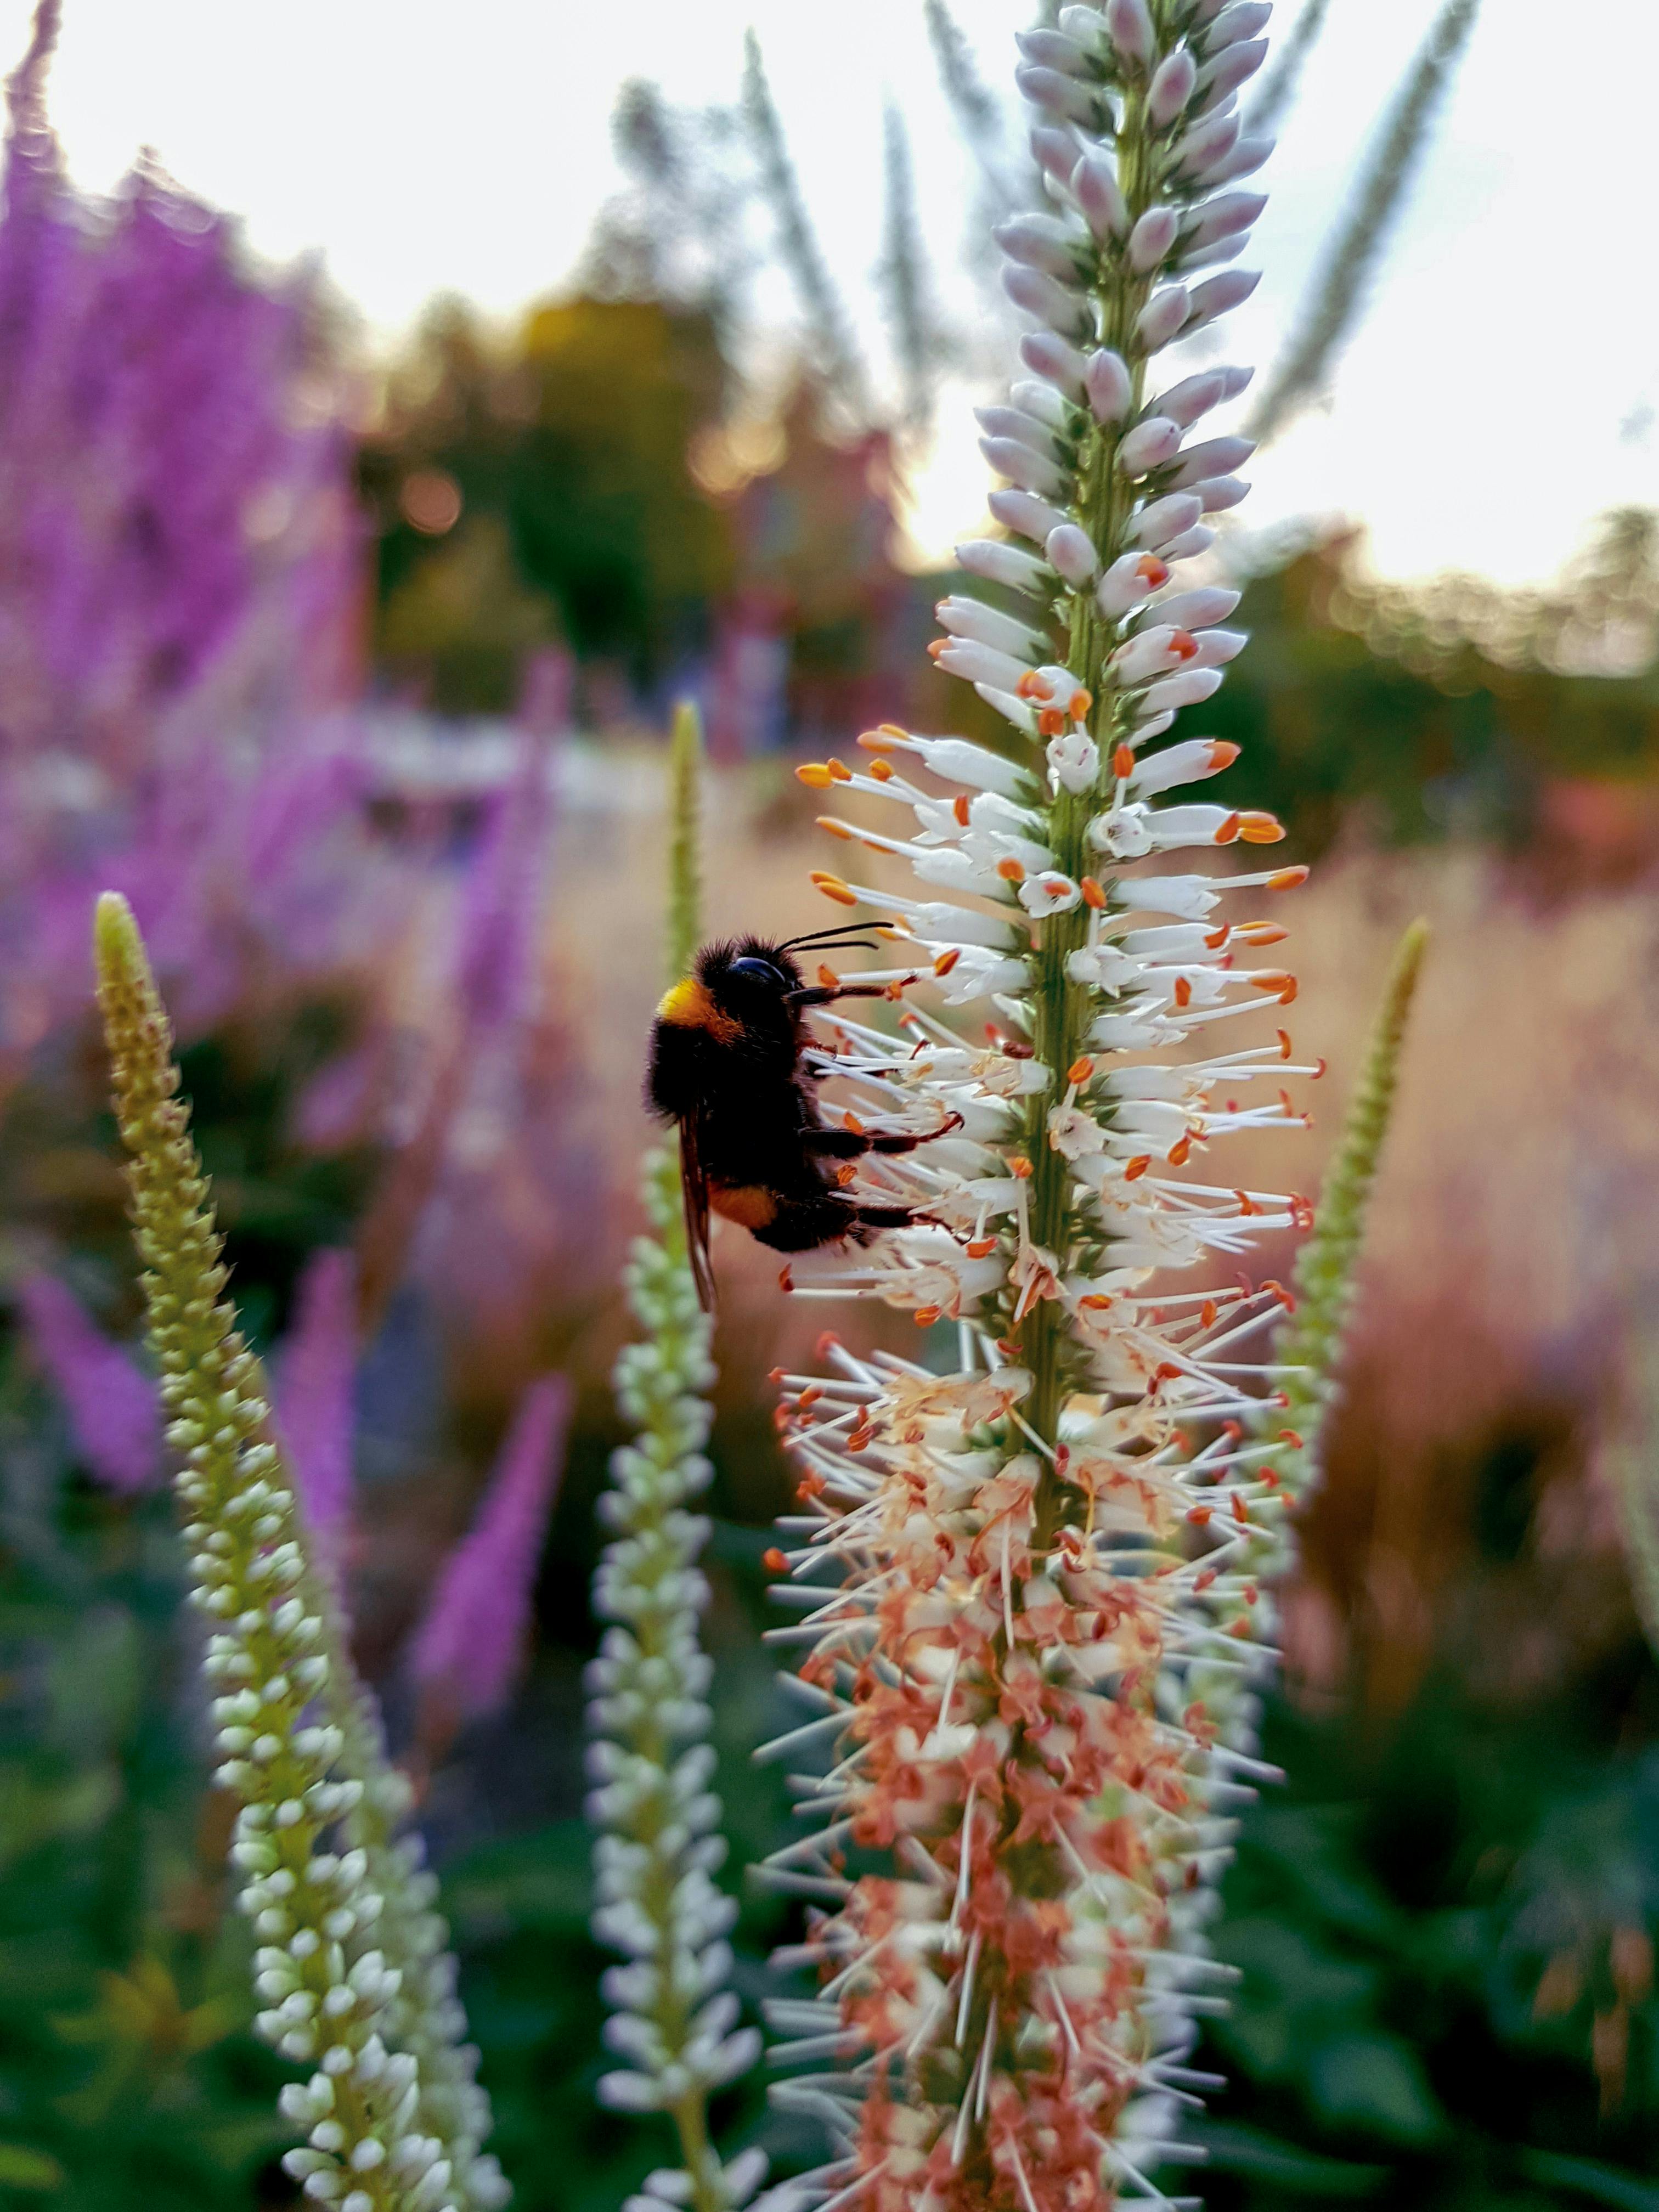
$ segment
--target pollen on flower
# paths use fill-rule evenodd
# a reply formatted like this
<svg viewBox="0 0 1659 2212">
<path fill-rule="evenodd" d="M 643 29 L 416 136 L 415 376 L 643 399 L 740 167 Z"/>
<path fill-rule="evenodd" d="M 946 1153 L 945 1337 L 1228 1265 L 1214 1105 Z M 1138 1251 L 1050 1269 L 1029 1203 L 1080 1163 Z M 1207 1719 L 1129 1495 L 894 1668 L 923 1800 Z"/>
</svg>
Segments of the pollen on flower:
<svg viewBox="0 0 1659 2212">
<path fill-rule="evenodd" d="M 1085 904 L 1097 911 L 1104 909 L 1109 903 L 1108 896 L 1096 878 L 1085 875 L 1079 879 L 1079 887 Z"/>
<path fill-rule="evenodd" d="M 835 875 L 820 871 L 812 871 L 810 878 L 814 886 L 824 896 L 836 902 L 850 907 L 856 906 L 860 902 L 843 880 Z"/>
<path fill-rule="evenodd" d="M 1133 749 L 1126 743 L 1120 743 L 1114 750 L 1112 765 L 1114 776 L 1120 781 L 1127 781 L 1133 775 L 1135 765 L 1135 757 Z"/>
<path fill-rule="evenodd" d="M 1238 836 L 1243 842 L 1266 844 L 1282 841 L 1286 834 L 1283 826 L 1271 813 L 1249 810 L 1238 815 Z"/>
<path fill-rule="evenodd" d="M 1018 858 L 1012 855 L 1006 855 L 996 862 L 995 872 L 1000 878 L 1011 884 L 1017 884 L 1024 881 L 1026 871 Z"/>
<path fill-rule="evenodd" d="M 853 772 L 847 764 L 836 757 L 831 757 L 826 763 L 828 773 L 832 779 L 838 781 L 850 781 L 853 778 Z"/>
<path fill-rule="evenodd" d="M 1304 863 L 1274 871 L 1267 878 L 1265 888 L 1277 891 L 1299 887 L 1308 880 L 1311 870 Z"/>
<path fill-rule="evenodd" d="M 817 763 L 802 763 L 796 767 L 795 773 L 797 779 L 810 788 L 821 789 L 829 787 L 833 780 L 828 764 Z"/>
</svg>

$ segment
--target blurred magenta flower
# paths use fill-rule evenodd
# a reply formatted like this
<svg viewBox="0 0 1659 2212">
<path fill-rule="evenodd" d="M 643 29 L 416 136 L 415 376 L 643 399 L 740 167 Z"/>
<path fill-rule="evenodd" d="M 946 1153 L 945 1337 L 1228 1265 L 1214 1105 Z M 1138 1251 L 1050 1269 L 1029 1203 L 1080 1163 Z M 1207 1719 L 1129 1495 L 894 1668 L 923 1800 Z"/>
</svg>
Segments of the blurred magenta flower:
<svg viewBox="0 0 1659 2212">
<path fill-rule="evenodd" d="M 357 1331 L 357 1273 L 355 1257 L 348 1249 L 321 1249 L 312 1255 L 301 1278 L 290 1328 L 272 1362 L 276 1416 L 308 1526 L 324 1557 L 337 1562 L 351 1515 Z"/>
<path fill-rule="evenodd" d="M 90 1474 L 113 1491 L 132 1495 L 154 1486 L 161 1474 L 161 1424 L 155 1384 L 126 1351 L 101 1331 L 63 1279 L 40 1271 L 21 1279 L 14 1291 L 28 1345 L 63 1402 L 76 1449 Z"/>
<path fill-rule="evenodd" d="M 504 1705 L 520 1671 L 537 1568 L 563 1462 L 563 1448 L 571 1408 L 571 1387 L 563 1376 L 547 1376 L 531 1386 L 520 1403 L 475 1522 L 442 1567 L 410 1654 L 415 1680 L 474 1718 Z"/>
</svg>

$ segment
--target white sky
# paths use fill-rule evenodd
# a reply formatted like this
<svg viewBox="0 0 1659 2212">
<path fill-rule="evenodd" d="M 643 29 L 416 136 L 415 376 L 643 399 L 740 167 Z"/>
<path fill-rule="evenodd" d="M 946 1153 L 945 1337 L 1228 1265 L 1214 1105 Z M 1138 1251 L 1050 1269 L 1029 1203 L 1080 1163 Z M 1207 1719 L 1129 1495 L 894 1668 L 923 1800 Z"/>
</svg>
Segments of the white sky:
<svg viewBox="0 0 1659 2212">
<path fill-rule="evenodd" d="M 849 295 L 866 301 L 881 235 L 881 99 L 890 88 L 906 109 L 917 155 L 924 216 L 945 260 L 960 240 L 970 174 L 935 87 L 918 0 L 69 0 L 50 105 L 78 181 L 106 188 L 147 143 L 189 190 L 245 217 L 251 244 L 280 259 L 313 249 L 379 335 L 404 328 L 434 291 L 455 289 L 502 316 L 556 288 L 578 255 L 596 205 L 612 184 L 607 116 L 622 78 L 647 73 L 675 100 L 731 100 L 738 85 L 744 25 L 755 24 L 825 251 Z M 1658 501 L 1659 306 L 1652 283 L 1654 88 L 1659 82 L 1659 9 L 1649 0 L 1487 0 L 1364 323 L 1344 357 L 1331 408 L 1304 423 L 1257 464 L 1251 522 L 1341 513 L 1368 523 L 1379 568 L 1400 575 L 1466 565 L 1510 581 L 1553 573 L 1607 505 Z M 1250 260 L 1267 271 L 1260 292 L 1229 325 L 1228 356 L 1265 362 L 1285 330 L 1360 150 L 1436 10 L 1437 0 L 1333 0 L 1329 21 L 1264 185 L 1273 195 Z M 921 534 L 941 545 L 975 522 L 985 483 L 961 394 L 921 496 Z M 988 78 L 1005 75 L 1031 0 L 957 0 Z M 27 42 L 28 0 L 0 0 L 0 61 Z"/>
</svg>

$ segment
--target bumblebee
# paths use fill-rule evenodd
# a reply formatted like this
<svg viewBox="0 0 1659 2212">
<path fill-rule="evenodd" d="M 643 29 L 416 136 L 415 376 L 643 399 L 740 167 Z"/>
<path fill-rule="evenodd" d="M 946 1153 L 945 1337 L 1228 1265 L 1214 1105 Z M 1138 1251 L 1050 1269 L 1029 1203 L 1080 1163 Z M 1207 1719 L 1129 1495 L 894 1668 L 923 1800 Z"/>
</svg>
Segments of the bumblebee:
<svg viewBox="0 0 1659 2212">
<path fill-rule="evenodd" d="M 905 1225 L 919 1217 L 909 1206 L 872 1204 L 848 1194 L 839 1184 L 846 1164 L 864 1155 L 905 1153 L 943 1132 L 874 1133 L 826 1123 L 817 1094 L 818 1079 L 805 1058 L 813 1039 L 804 1017 L 840 998 L 889 996 L 887 985 L 831 982 L 808 986 L 794 954 L 807 945 L 821 951 L 864 941 L 827 930 L 781 943 L 752 937 L 712 944 L 699 952 L 692 974 L 670 989 L 658 1007 L 652 1036 L 647 1092 L 652 1111 L 678 1124 L 688 1245 L 700 1300 L 707 1311 L 713 1305 L 709 1212 L 736 1223 L 775 1251 L 797 1253 Z"/>
</svg>

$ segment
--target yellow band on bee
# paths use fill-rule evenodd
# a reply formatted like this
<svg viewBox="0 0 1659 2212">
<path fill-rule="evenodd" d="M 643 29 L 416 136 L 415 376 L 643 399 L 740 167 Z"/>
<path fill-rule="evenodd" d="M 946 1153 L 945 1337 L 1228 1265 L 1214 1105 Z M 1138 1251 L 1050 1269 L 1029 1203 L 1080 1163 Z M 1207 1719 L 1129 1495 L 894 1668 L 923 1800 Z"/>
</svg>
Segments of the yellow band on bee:
<svg viewBox="0 0 1659 2212">
<path fill-rule="evenodd" d="M 677 983 L 663 996 L 657 1011 L 658 1020 L 671 1025 L 705 1029 L 718 1042 L 733 1042 L 741 1033 L 739 1024 L 719 1008 L 702 981 L 693 975 Z"/>
</svg>

